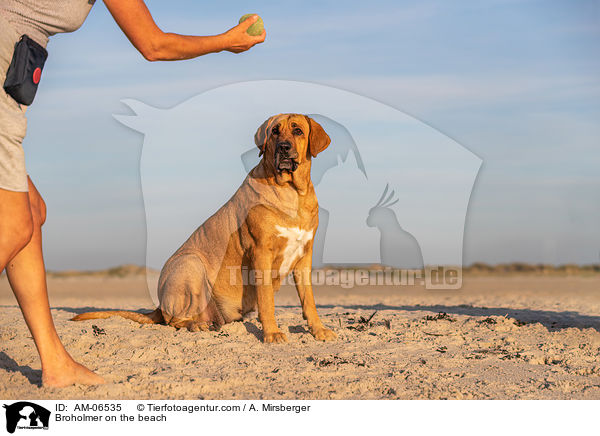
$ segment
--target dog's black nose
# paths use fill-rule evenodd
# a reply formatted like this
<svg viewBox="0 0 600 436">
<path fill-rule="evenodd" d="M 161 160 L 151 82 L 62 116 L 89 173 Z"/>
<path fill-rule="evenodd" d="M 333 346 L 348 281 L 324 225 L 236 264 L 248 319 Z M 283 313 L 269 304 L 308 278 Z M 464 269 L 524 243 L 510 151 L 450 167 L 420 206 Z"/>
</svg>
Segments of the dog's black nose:
<svg viewBox="0 0 600 436">
<path fill-rule="evenodd" d="M 289 152 L 291 149 L 291 143 L 288 141 L 277 142 L 277 148 L 285 152 Z"/>
</svg>

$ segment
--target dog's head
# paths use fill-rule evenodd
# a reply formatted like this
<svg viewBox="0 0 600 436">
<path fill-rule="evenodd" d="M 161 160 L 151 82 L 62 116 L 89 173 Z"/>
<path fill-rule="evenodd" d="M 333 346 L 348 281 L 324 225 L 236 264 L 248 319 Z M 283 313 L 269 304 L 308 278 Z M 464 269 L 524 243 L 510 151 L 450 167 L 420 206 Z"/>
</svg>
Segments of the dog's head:
<svg viewBox="0 0 600 436">
<path fill-rule="evenodd" d="M 330 144 L 330 138 L 319 124 L 308 116 L 297 114 L 279 114 L 271 117 L 260 126 L 255 135 L 255 142 L 260 151 L 260 155 L 264 155 L 263 159 L 267 170 L 278 178 L 288 178 L 300 168 L 309 166 L 311 158 L 315 157 Z"/>
</svg>

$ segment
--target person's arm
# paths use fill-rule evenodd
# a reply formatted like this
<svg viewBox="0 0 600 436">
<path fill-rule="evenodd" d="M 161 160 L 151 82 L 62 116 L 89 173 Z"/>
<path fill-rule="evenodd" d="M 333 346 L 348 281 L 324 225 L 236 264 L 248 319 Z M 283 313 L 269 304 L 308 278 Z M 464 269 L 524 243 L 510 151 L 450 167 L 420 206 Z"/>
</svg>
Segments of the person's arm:
<svg viewBox="0 0 600 436">
<path fill-rule="evenodd" d="M 242 52 L 247 50 L 256 44 L 263 42 L 266 36 L 266 32 L 258 36 L 251 36 L 246 33 L 246 29 L 256 21 L 257 17 L 253 16 L 224 33 L 213 36 L 190 36 L 164 32 L 157 26 L 143 0 L 104 0 L 105 5 L 121 29 L 136 49 L 149 61 L 191 59 L 205 54 L 219 52 L 224 50 L 236 53 Z"/>
</svg>

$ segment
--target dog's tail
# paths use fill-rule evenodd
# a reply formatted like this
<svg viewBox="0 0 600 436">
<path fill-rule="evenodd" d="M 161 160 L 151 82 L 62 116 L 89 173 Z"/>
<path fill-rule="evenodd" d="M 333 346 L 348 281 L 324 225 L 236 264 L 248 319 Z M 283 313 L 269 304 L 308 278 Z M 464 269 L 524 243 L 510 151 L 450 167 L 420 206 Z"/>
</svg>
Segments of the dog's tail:
<svg viewBox="0 0 600 436">
<path fill-rule="evenodd" d="M 80 321 L 94 319 L 104 319 L 117 316 L 137 322 L 141 324 L 158 324 L 166 322 L 159 307 L 155 310 L 148 313 L 141 313 L 130 311 L 115 310 L 111 311 L 106 311 L 88 312 L 77 315 L 70 320 L 74 321 Z"/>
</svg>

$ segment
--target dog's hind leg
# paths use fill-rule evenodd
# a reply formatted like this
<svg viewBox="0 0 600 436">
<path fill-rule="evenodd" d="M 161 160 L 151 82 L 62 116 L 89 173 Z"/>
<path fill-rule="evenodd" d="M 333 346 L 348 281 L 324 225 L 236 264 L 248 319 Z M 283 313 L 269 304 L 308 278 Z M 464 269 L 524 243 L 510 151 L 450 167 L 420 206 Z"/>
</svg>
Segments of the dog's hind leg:
<svg viewBox="0 0 600 436">
<path fill-rule="evenodd" d="M 176 328 L 186 328 L 191 331 L 204 331 L 215 325 L 217 329 L 225 322 L 212 296 L 212 288 L 208 279 L 202 259 L 195 254 L 175 254 L 164 266 L 159 281 L 159 292 L 160 308 L 166 323 Z"/>
<path fill-rule="evenodd" d="M 206 309 L 192 320 L 185 323 L 185 327 L 191 332 L 206 331 L 212 330 L 215 331 L 219 331 L 221 327 L 225 322 L 220 311 L 215 303 L 214 298 L 208 302 Z"/>
</svg>

